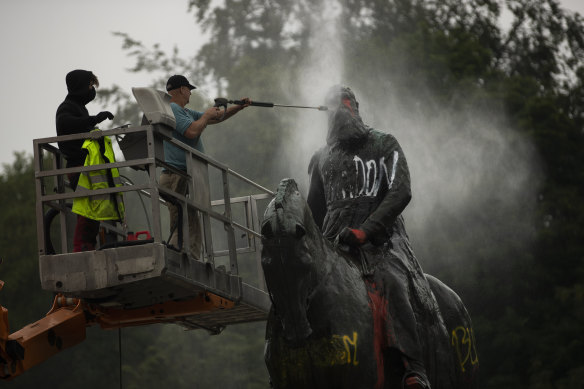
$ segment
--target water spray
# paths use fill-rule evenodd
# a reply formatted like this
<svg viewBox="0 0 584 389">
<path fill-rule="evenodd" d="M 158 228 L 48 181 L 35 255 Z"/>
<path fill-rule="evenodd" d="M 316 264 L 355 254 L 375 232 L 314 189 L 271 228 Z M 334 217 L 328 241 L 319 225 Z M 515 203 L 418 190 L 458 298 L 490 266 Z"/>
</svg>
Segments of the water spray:
<svg viewBox="0 0 584 389">
<path fill-rule="evenodd" d="M 307 109 L 315 109 L 321 111 L 327 111 L 329 107 L 323 106 L 310 106 L 288 105 L 278 104 L 270 102 L 264 102 L 252 101 L 250 105 L 253 106 L 273 108 L 274 107 L 294 108 Z M 228 104 L 245 105 L 245 102 L 241 100 L 229 100 L 225 98 L 214 98 L 216 108 L 222 106 L 226 108 Z"/>
</svg>

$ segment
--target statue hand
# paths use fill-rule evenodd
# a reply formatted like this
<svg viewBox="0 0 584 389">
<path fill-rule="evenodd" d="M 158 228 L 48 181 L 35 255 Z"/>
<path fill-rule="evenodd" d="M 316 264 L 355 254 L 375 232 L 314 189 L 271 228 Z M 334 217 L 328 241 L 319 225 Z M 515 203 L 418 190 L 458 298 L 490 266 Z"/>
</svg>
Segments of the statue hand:
<svg viewBox="0 0 584 389">
<path fill-rule="evenodd" d="M 366 233 L 362 230 L 358 229 L 352 229 L 345 227 L 339 234 L 338 239 L 339 237 L 339 243 L 347 245 L 353 247 L 360 246 L 367 242 L 367 237 Z"/>
</svg>

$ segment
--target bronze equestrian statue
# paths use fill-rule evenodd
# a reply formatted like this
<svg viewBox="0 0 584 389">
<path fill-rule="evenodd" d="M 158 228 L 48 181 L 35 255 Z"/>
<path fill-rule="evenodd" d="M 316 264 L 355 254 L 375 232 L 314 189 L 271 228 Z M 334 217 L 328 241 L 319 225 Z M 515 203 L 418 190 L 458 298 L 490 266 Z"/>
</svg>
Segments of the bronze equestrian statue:
<svg viewBox="0 0 584 389">
<path fill-rule="evenodd" d="M 327 95 L 328 119 L 327 143 L 314 154 L 309 165 L 310 182 L 307 201 L 314 223 L 327 241 L 333 242 L 336 250 L 344 251 L 350 262 L 357 263 L 360 277 L 347 280 L 351 282 L 338 287 L 356 291 L 364 290 L 373 318 L 360 317 L 355 320 L 367 320 L 372 329 L 366 331 L 374 348 L 376 384 L 362 386 L 381 388 L 388 382 L 401 381 L 400 386 L 389 386 L 409 389 L 454 388 L 455 377 L 444 374 L 444 367 L 454 364 L 448 360 L 451 354 L 439 355 L 440 351 L 449 348 L 444 318 L 440 314 L 438 293 L 432 291 L 430 282 L 424 274 L 411 248 L 402 215 L 411 198 L 409 170 L 404 153 L 396 139 L 390 134 L 375 130 L 364 124 L 359 113 L 359 105 L 350 87 L 334 86 Z M 300 336 L 308 336 L 313 323 L 304 319 L 294 324 Z M 290 310 L 299 308 L 278 304 L 274 297 L 274 306 L 285 322 Z M 388 374 L 399 370 L 401 377 L 387 380 L 385 366 L 388 361 L 399 367 Z M 332 334 L 342 336 L 343 342 L 358 342 L 349 334 Z M 336 305 L 330 300 L 322 308 L 347 305 L 342 299 Z M 348 274 L 338 274 L 333 278 L 350 277 L 350 269 Z M 281 202 L 275 202 L 277 216 L 280 211 Z M 294 280 L 303 284 L 315 278 Z M 472 333 L 468 322 L 466 333 Z M 268 231 L 271 225 L 269 221 L 265 226 Z"/>
<path fill-rule="evenodd" d="M 294 180 L 288 179 L 281 182 L 275 197 L 266 210 L 262 227 L 263 243 L 262 264 L 273 304 L 268 320 L 266 334 L 265 360 L 273 387 L 279 389 L 301 388 L 402 389 L 405 371 L 402 353 L 388 344 L 385 321 L 389 318 L 386 303 L 368 288 L 361 260 L 341 250 L 323 237 L 306 202 L 300 194 Z M 424 356 L 428 378 L 432 388 L 469 389 L 477 387 L 478 360 L 470 318 L 460 298 L 444 284 L 430 275 L 425 275 L 438 304 L 437 321 L 420 323 L 419 327 L 411 330 L 424 333 L 423 339 L 429 339 Z M 421 314 L 428 318 L 433 316 Z"/>
</svg>

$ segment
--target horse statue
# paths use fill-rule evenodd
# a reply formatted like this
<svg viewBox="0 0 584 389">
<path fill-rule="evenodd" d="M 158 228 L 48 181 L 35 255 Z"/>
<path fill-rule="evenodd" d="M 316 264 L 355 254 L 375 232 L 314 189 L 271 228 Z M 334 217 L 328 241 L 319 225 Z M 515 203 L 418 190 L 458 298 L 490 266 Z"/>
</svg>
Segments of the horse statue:
<svg viewBox="0 0 584 389">
<path fill-rule="evenodd" d="M 335 247 L 324 237 L 315 223 L 308 205 L 299 192 L 294 180 L 286 179 L 281 181 L 275 196 L 266 209 L 262 226 L 262 265 L 272 304 L 266 329 L 265 359 L 272 386 L 277 389 L 300 388 L 341 388 L 402 389 L 404 370 L 400 352 L 379 343 L 376 333 L 379 329 L 379 313 L 373 312 L 375 303 L 367 291 L 364 272 L 358 260 Z M 461 300 L 450 288 L 434 277 L 425 275 L 437 301 L 446 331 L 439 350 L 433 352 L 434 363 L 426 366 L 431 388 L 469 389 L 477 387 L 478 360 L 470 318 Z"/>
</svg>

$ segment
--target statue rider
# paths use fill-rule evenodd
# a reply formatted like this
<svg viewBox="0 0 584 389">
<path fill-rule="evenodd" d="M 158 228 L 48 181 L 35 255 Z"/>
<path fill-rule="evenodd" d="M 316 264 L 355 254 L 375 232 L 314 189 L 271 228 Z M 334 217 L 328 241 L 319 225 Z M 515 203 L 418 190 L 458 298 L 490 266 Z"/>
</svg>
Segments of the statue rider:
<svg viewBox="0 0 584 389">
<path fill-rule="evenodd" d="M 430 388 L 425 366 L 433 360 L 424 361 L 423 355 L 433 353 L 432 339 L 425 339 L 419 326 L 433 327 L 435 331 L 447 331 L 437 314 L 438 307 L 420 266 L 412 251 L 401 214 L 411 199 L 409 170 L 401 147 L 392 135 L 375 130 L 364 124 L 359 113 L 359 105 L 351 89 L 344 86 L 333 86 L 328 93 L 325 103 L 329 108 L 327 143 L 313 155 L 309 165 L 310 184 L 307 200 L 315 221 L 327 239 L 347 248 L 354 257 L 363 264 L 363 272 L 371 302 L 373 320 L 382 320 L 383 326 L 382 335 L 377 334 L 375 340 L 380 349 L 393 348 L 399 352 L 404 365 L 404 388 Z M 383 362 L 385 352 L 378 352 L 378 364 Z"/>
</svg>

